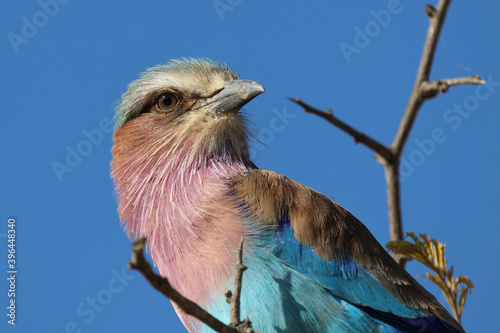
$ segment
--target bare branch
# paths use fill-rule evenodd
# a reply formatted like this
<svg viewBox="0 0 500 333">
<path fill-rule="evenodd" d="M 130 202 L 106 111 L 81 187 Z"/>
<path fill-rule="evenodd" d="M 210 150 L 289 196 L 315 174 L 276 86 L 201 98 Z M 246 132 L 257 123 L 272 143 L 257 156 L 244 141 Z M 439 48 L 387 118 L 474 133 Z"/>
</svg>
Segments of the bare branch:
<svg viewBox="0 0 500 333">
<path fill-rule="evenodd" d="M 237 252 L 237 261 L 236 274 L 234 288 L 234 293 L 231 293 L 229 290 L 227 295 L 230 295 L 230 312 L 231 314 L 230 325 L 234 327 L 240 323 L 240 300 L 242 285 L 243 274 L 247 267 L 242 263 L 243 241 L 243 237 Z"/>
<path fill-rule="evenodd" d="M 314 108 L 301 101 L 300 98 L 289 99 L 304 108 L 306 113 L 312 113 L 321 117 L 350 135 L 354 138 L 355 143 L 360 142 L 375 152 L 378 160 L 384 165 L 387 188 L 390 236 L 392 241 L 403 241 L 403 231 L 399 175 L 400 161 L 404 147 L 407 141 L 417 115 L 423 103 L 428 99 L 435 97 L 439 92 L 444 93 L 452 86 L 468 84 L 484 84 L 485 82 L 477 75 L 469 77 L 435 80 L 437 81 L 429 81 L 430 74 L 439 38 L 451 0 L 440 0 L 436 8 L 431 5 L 425 6 L 425 12 L 429 19 L 429 27 L 414 85 L 403 116 L 392 145 L 387 147 L 370 137 L 346 124 L 334 116 L 331 110 L 323 111 Z M 402 257 L 394 257 L 403 267 L 406 259 Z"/>
<path fill-rule="evenodd" d="M 426 6 L 425 11 L 430 21 L 427 36 L 413 89 L 404 114 L 392 145 L 390 149 L 393 153 L 395 157 L 393 165 L 385 166 L 386 174 L 387 189 L 390 223 L 391 240 L 395 241 L 399 241 L 403 240 L 403 226 L 401 208 L 401 200 L 399 179 L 394 180 L 399 177 L 399 164 L 404 148 L 417 115 L 421 107 L 425 100 L 435 97 L 440 92 L 446 92 L 450 86 L 465 84 L 484 84 L 485 82 L 477 75 L 466 78 L 447 79 L 429 82 L 429 77 L 437 46 L 440 35 L 451 0 L 440 0 L 436 9 L 430 5 Z M 394 257 L 404 267 L 405 259 Z"/>
<path fill-rule="evenodd" d="M 399 167 L 399 163 L 396 164 L 384 165 L 386 179 L 386 183 L 388 196 L 388 205 L 389 221 L 402 221 L 401 210 L 401 200 L 394 200 L 401 197 L 400 190 Z M 391 239 L 398 239 L 403 238 L 403 228 L 402 224 L 394 223 L 396 224 L 390 224 L 389 229 Z"/>
<path fill-rule="evenodd" d="M 463 85 L 470 84 L 477 85 L 481 84 L 485 84 L 485 81 L 481 79 L 479 75 L 472 75 L 474 76 L 460 78 L 448 79 L 444 79 L 433 81 L 426 81 L 422 82 L 420 92 L 425 99 L 434 98 L 439 92 L 446 93 L 451 86 Z"/>
<path fill-rule="evenodd" d="M 427 36 L 413 89 L 411 94 L 403 117 L 392 145 L 395 156 L 401 156 L 403 150 L 414 122 L 417 114 L 425 98 L 421 93 L 421 86 L 423 81 L 428 81 L 433 62 L 438 40 L 440 35 L 451 0 L 440 0 L 436 9 L 427 4 L 425 11 L 430 20 Z"/>
<path fill-rule="evenodd" d="M 246 319 L 242 322 L 238 321 L 235 325 L 226 325 L 210 314 L 198 305 L 183 296 L 171 286 L 167 278 L 157 275 L 153 270 L 151 266 L 144 257 L 144 247 L 146 243 L 146 238 L 140 238 L 133 243 L 132 248 L 132 258 L 128 265 L 128 269 L 133 269 L 139 271 L 154 288 L 177 304 L 185 313 L 198 319 L 217 332 L 222 333 L 260 333 L 252 329 L 250 320 Z M 237 303 L 234 307 L 237 307 L 239 312 L 239 295 L 241 291 L 241 284 L 243 271 L 247 268 L 242 269 L 239 267 L 241 263 L 243 239 L 238 254 L 238 260 L 237 275 L 241 269 L 239 280 L 235 282 L 235 290 L 238 290 Z M 233 317 L 233 303 L 231 303 L 231 319 Z M 236 288 L 239 284 L 239 289 Z"/>
<path fill-rule="evenodd" d="M 322 111 L 315 108 L 305 103 L 299 98 L 287 98 L 291 101 L 294 102 L 304 108 L 304 112 L 314 114 L 324 119 L 353 137 L 355 143 L 361 143 L 382 157 L 386 160 L 392 160 L 393 156 L 391 151 L 386 147 L 380 143 L 369 136 L 355 129 L 334 116 L 332 110 Z"/>
</svg>

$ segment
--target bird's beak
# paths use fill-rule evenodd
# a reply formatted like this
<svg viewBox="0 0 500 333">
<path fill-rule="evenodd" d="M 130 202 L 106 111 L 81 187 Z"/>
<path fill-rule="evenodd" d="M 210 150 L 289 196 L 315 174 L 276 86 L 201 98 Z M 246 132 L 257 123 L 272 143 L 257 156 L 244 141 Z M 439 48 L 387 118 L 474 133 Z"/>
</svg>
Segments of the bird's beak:
<svg viewBox="0 0 500 333">
<path fill-rule="evenodd" d="M 254 81 L 246 80 L 233 80 L 225 83 L 223 89 L 213 96 L 207 99 L 204 105 L 209 106 L 213 113 L 216 115 L 224 113 L 235 112 L 239 111 L 242 107 L 254 98 L 265 91 L 264 87 L 260 84 Z"/>
</svg>

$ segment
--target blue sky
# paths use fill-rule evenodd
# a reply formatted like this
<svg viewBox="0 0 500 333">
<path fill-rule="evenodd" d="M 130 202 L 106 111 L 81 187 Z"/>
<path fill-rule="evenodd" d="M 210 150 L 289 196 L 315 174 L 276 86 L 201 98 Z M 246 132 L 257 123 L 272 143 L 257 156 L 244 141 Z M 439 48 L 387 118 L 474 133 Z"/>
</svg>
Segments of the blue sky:
<svg viewBox="0 0 500 333">
<path fill-rule="evenodd" d="M 227 63 L 245 78 L 261 82 L 267 90 L 246 107 L 262 144 L 253 143 L 254 161 L 260 167 L 276 171 L 316 189 L 337 201 L 364 222 L 383 245 L 388 239 L 386 196 L 383 170 L 368 149 L 353 143 L 350 137 L 313 115 L 307 115 L 285 97 L 299 97 L 320 109 L 332 108 L 338 117 L 388 145 L 392 141 L 412 87 L 427 28 L 423 1 L 395 0 L 344 3 L 327 1 L 123 1 L 117 2 L 56 0 L 4 1 L 0 4 L 1 29 L 0 58 L 2 93 L 2 134 L 0 250 L 2 276 L 7 277 L 7 218 L 15 217 L 17 230 L 16 328 L 7 324 L 8 284 L 4 277 L 0 283 L 1 332 L 184 332 L 169 302 L 152 289 L 139 274 L 125 270 L 130 256 L 130 243 L 120 227 L 109 169 L 111 142 L 110 123 L 116 103 L 130 81 L 147 68 L 180 57 L 210 57 Z M 458 87 L 424 104 L 405 150 L 402 191 L 405 231 L 425 232 L 447 244 L 448 263 L 454 265 L 456 274 L 468 275 L 475 284 L 463 316 L 465 330 L 485 333 L 497 327 L 500 267 L 493 258 L 499 253 L 500 145 L 500 75 L 499 2 L 452 2 L 434 63 L 431 79 L 479 74 L 490 83 L 479 91 L 473 86 Z M 409 263 L 408 270 L 414 275 L 424 274 L 425 268 L 417 263 Z M 420 277 L 420 281 L 445 303 L 439 291 Z M 348 44 L 358 49 L 354 54 L 344 53 L 340 47 Z M 355 37 L 368 29 L 367 38 Z M 391 8 L 390 17 L 379 14 Z M 431 133 L 441 132 L 438 141 Z M 277 117 L 283 126 L 276 127 Z"/>
</svg>

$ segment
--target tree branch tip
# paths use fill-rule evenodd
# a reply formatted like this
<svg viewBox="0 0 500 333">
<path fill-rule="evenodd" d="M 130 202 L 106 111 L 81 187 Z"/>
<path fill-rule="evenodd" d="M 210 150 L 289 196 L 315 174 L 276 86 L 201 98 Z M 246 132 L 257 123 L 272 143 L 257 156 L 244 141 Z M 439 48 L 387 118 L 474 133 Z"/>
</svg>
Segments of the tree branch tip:
<svg viewBox="0 0 500 333">
<path fill-rule="evenodd" d="M 434 17 L 435 17 L 436 12 L 436 8 L 430 4 L 427 4 L 424 10 L 426 14 L 430 19 Z"/>
<path fill-rule="evenodd" d="M 141 251 L 144 247 L 147 241 L 145 237 L 142 237 L 134 241 L 132 247 L 134 251 Z"/>
<path fill-rule="evenodd" d="M 447 79 L 441 79 L 433 81 L 422 81 L 420 85 L 420 96 L 425 99 L 434 98 L 439 92 L 444 93 L 448 92 L 449 88 L 453 86 L 466 85 L 476 85 L 485 84 L 486 82 L 480 78 L 480 76 L 476 74 L 468 77 L 464 77 Z"/>
<path fill-rule="evenodd" d="M 304 103 L 301 99 L 302 98 L 296 97 L 298 98 L 292 98 L 288 97 L 287 99 L 297 104 L 303 108 L 304 109 L 304 113 L 309 113 L 311 111 L 311 107 Z"/>
<path fill-rule="evenodd" d="M 479 74 L 474 74 L 468 78 L 464 78 L 464 80 L 469 80 L 463 84 L 469 83 L 467 84 L 473 84 L 477 85 L 482 84 L 486 84 L 486 81 L 483 80 Z"/>
</svg>

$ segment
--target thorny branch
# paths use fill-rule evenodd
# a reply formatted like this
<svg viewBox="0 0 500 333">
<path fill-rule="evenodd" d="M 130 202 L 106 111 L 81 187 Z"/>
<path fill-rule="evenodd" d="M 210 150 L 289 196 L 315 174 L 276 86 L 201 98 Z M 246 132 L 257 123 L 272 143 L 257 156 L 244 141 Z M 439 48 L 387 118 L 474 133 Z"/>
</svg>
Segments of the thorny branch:
<svg viewBox="0 0 500 333">
<path fill-rule="evenodd" d="M 477 74 L 470 77 L 447 79 L 443 79 L 435 81 L 429 81 L 430 74 L 438 41 L 451 0 L 440 0 L 436 8 L 430 5 L 426 5 L 425 12 L 429 19 L 429 25 L 427 36 L 412 92 L 393 142 L 390 146 L 386 146 L 376 140 L 336 118 L 331 110 L 323 111 L 314 108 L 303 102 L 298 98 L 291 100 L 304 108 L 306 113 L 312 113 L 323 118 L 353 137 L 355 143 L 361 143 L 374 151 L 378 161 L 384 166 L 386 179 L 388 203 L 390 237 L 392 241 L 403 241 L 403 225 L 402 221 L 399 173 L 401 156 L 417 115 L 423 103 L 440 93 L 446 93 L 449 87 L 459 85 L 472 84 L 476 85 L 485 83 Z M 399 255 L 395 255 L 395 259 L 404 267 L 406 262 L 406 257 Z"/>
<path fill-rule="evenodd" d="M 238 259 L 237 266 L 237 277 L 235 283 L 235 294 L 231 296 L 229 301 L 231 310 L 231 322 L 229 326 L 221 322 L 195 303 L 186 298 L 174 289 L 170 284 L 167 278 L 161 276 L 155 273 L 150 265 L 144 257 L 144 247 L 146 243 L 146 238 L 140 238 L 133 243 L 132 248 L 132 258 L 128 265 L 128 269 L 134 269 L 140 272 L 153 287 L 174 302 L 187 314 L 192 316 L 198 319 L 214 330 L 220 333 L 260 333 L 252 329 L 251 323 L 248 318 L 240 322 L 239 318 L 240 314 L 240 297 L 243 271 L 247 269 L 242 263 L 242 256 L 243 238 L 237 254 Z M 238 318 L 234 323 L 233 318 Z M 232 292 L 229 291 L 226 296 Z"/>
</svg>

